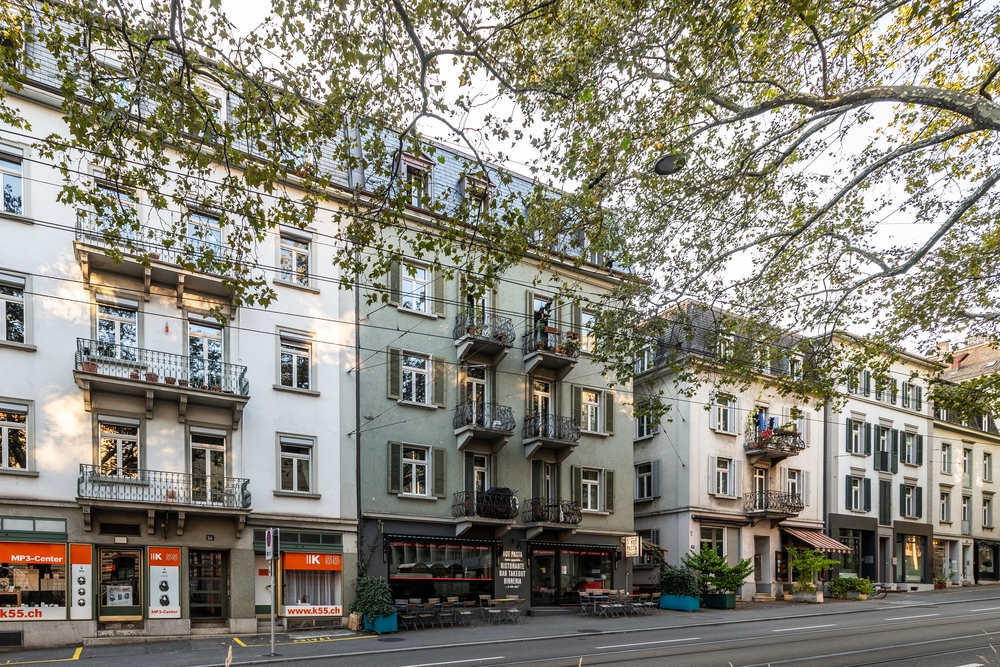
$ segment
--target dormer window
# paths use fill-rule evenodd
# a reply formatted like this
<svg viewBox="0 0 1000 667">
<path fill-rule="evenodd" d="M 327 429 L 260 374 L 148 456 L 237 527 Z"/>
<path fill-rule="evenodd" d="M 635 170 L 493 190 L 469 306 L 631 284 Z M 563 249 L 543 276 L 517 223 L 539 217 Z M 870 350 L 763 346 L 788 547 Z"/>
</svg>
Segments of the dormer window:
<svg viewBox="0 0 1000 667">
<path fill-rule="evenodd" d="M 406 202 L 416 208 L 426 209 L 430 208 L 431 187 L 431 162 L 423 158 L 404 154 L 401 160 L 401 170 L 400 174 L 405 190 Z"/>
</svg>

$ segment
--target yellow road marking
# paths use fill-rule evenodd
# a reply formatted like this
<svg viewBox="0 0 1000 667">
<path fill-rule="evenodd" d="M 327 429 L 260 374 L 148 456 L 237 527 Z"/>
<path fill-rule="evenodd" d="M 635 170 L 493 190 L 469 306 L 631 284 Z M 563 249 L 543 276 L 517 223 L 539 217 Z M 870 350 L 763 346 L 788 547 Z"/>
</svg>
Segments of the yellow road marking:
<svg viewBox="0 0 1000 667">
<path fill-rule="evenodd" d="M 242 647 L 246 648 L 248 646 L 238 638 L 234 636 L 233 640 Z"/>
<path fill-rule="evenodd" d="M 328 637 L 319 637 L 294 640 L 290 642 L 276 642 L 275 646 L 299 645 L 315 643 L 327 643 L 343 641 L 351 641 L 361 639 L 367 639 L 376 638 L 378 635 L 363 635 L 361 636 L 336 638 Z M 234 641 L 238 643 L 241 647 L 248 648 L 257 648 L 269 645 L 269 642 L 257 644 L 246 644 L 237 638 L 233 637 Z"/>
<path fill-rule="evenodd" d="M 21 662 L 7 661 L 1 664 L 5 665 L 25 665 L 32 664 L 51 663 L 69 661 L 78 661 L 84 647 L 77 647 L 72 657 L 59 659 L 38 660 L 32 661 L 19 661 Z"/>
</svg>

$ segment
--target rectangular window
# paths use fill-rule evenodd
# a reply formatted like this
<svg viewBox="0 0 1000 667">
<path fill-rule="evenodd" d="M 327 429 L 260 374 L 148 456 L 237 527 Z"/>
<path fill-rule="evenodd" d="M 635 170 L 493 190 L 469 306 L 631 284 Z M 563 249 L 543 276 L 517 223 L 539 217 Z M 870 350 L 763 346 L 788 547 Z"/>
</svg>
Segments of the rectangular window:
<svg viewBox="0 0 1000 667">
<path fill-rule="evenodd" d="M 703 551 L 710 549 L 714 550 L 721 556 L 726 556 L 725 539 L 725 533 L 726 529 L 723 527 L 711 527 L 702 526 L 700 533 L 700 550 Z"/>
<path fill-rule="evenodd" d="M 28 468 L 27 433 L 27 415 L 28 407 L 23 405 L 0 403 L 0 469 L 18 469 L 23 470 Z"/>
<path fill-rule="evenodd" d="M 732 495 L 731 473 L 732 461 L 728 459 L 720 458 L 717 461 L 716 476 L 715 493 L 719 495 Z"/>
<path fill-rule="evenodd" d="M 962 467 L 963 479 L 963 486 L 970 489 L 972 485 L 972 470 L 971 472 L 972 465 L 971 461 L 972 449 L 963 449 Z"/>
<path fill-rule="evenodd" d="M 950 498 L 951 494 L 950 491 L 942 491 L 940 494 L 940 522 L 951 522 L 951 505 Z"/>
<path fill-rule="evenodd" d="M 0 340 L 19 343 L 25 343 L 25 279 L 21 277 L 0 273 Z"/>
<path fill-rule="evenodd" d="M 904 485 L 903 491 L 902 506 L 901 508 L 903 516 L 912 517 L 916 515 L 915 496 L 915 487 L 907 485 Z"/>
<path fill-rule="evenodd" d="M 796 356 L 791 356 L 785 360 L 785 371 L 787 376 L 792 380 L 797 381 L 802 379 L 802 368 L 803 364 L 802 359 Z"/>
<path fill-rule="evenodd" d="M 903 452 L 902 454 L 903 462 L 909 464 L 916 464 L 915 442 L 915 438 L 914 434 L 908 433 L 900 433 L 903 440 Z"/>
<path fill-rule="evenodd" d="M 635 466 L 636 484 L 636 500 L 642 500 L 653 498 L 652 481 L 652 463 L 643 463 Z"/>
<path fill-rule="evenodd" d="M 941 448 L 941 470 L 942 474 L 952 474 L 952 447 L 950 444 L 944 443 Z"/>
<path fill-rule="evenodd" d="M 582 311 L 581 316 L 581 329 L 580 333 L 581 347 L 582 351 L 591 353 L 594 352 L 596 341 L 594 332 L 595 316 L 594 312 Z"/>
<path fill-rule="evenodd" d="M 138 226 L 138 211 L 135 198 L 132 194 L 109 184 L 99 182 L 95 184 L 97 192 L 105 198 L 106 202 L 97 205 L 97 219 L 100 226 L 106 228 L 121 227 L 121 233 L 124 238 L 131 241 L 139 240 L 136 235 L 137 231 L 126 226 L 113 224 L 116 218 L 130 225 Z"/>
<path fill-rule="evenodd" d="M 408 446 L 404 446 L 402 464 L 402 493 L 407 494 L 424 496 L 428 495 L 428 450 L 424 448 Z"/>
<path fill-rule="evenodd" d="M 190 322 L 188 326 L 188 340 L 189 378 L 191 386 L 204 389 L 223 386 L 223 375 L 224 341 L 222 327 Z"/>
<path fill-rule="evenodd" d="M 786 492 L 791 495 L 798 495 L 800 492 L 801 471 L 792 469 L 788 469 L 786 474 L 787 476 L 787 483 Z"/>
<path fill-rule="evenodd" d="M 601 471 L 596 469 L 582 469 L 582 510 L 600 511 L 600 494 Z"/>
<path fill-rule="evenodd" d="M 722 337 L 717 342 L 717 354 L 719 359 L 724 360 L 728 360 L 732 358 L 734 345 L 733 340 L 729 337 Z"/>
<path fill-rule="evenodd" d="M 429 208 L 429 170 L 412 165 L 405 165 L 405 178 L 409 203 L 413 206 L 419 208 Z"/>
<path fill-rule="evenodd" d="M 310 245 L 309 241 L 281 233 L 280 240 L 279 274 L 281 280 L 309 287 L 310 281 L 309 273 L 310 269 Z"/>
<path fill-rule="evenodd" d="M 427 357 L 403 353 L 401 358 L 402 368 L 401 400 L 411 402 L 425 404 L 429 403 L 429 394 L 428 390 L 430 362 Z"/>
<path fill-rule="evenodd" d="M 601 392 L 584 389 L 582 392 L 582 409 L 580 417 L 581 430 L 592 432 L 600 432 Z"/>
<path fill-rule="evenodd" d="M 847 391 L 851 394 L 855 394 L 859 393 L 858 370 L 859 369 L 852 367 L 847 368 L 845 373 L 846 377 Z"/>
<path fill-rule="evenodd" d="M 195 255 L 210 255 L 218 260 L 222 254 L 222 236 L 219 219 L 217 217 L 198 212 L 190 212 L 187 224 L 187 250 Z"/>
<path fill-rule="evenodd" d="M 430 270 L 426 267 L 404 262 L 401 266 L 401 296 L 400 307 L 406 309 L 424 313 L 430 313 L 430 303 L 429 292 L 432 278 Z"/>
<path fill-rule="evenodd" d="M 863 510 L 863 482 L 861 478 L 853 477 L 851 479 L 851 509 L 858 510 Z"/>
<path fill-rule="evenodd" d="M 297 340 L 289 340 L 282 338 L 280 342 L 279 362 L 280 372 L 280 386 L 302 389 L 311 389 L 311 347 L 308 343 Z"/>
<path fill-rule="evenodd" d="M 984 482 L 993 482 L 992 459 L 992 453 L 984 453 L 983 462 L 983 478 Z"/>
<path fill-rule="evenodd" d="M 635 374 L 637 375 L 652 369 L 654 366 L 654 353 L 652 347 L 644 347 L 639 354 L 635 364 Z"/>
<path fill-rule="evenodd" d="M 716 413 L 715 426 L 716 430 L 726 433 L 736 433 L 736 409 L 735 398 L 728 396 L 721 396 L 716 399 Z"/>
<path fill-rule="evenodd" d="M 967 496 L 963 496 L 962 501 L 962 521 L 965 522 L 971 521 L 971 498 Z"/>
<path fill-rule="evenodd" d="M 851 453 L 860 454 L 864 454 L 864 443 L 862 430 L 863 426 L 863 423 L 856 420 L 851 420 Z"/>
<path fill-rule="evenodd" d="M 310 439 L 281 436 L 280 441 L 280 489 L 287 492 L 300 493 L 310 493 L 312 488 L 311 479 L 313 444 L 315 443 Z"/>
<path fill-rule="evenodd" d="M 989 528 L 993 527 L 993 499 L 991 495 L 983 498 L 983 528 Z"/>
<path fill-rule="evenodd" d="M 195 502 L 203 502 L 213 504 L 223 503 L 226 499 L 226 436 L 209 433 L 190 433 L 191 451 L 192 497 Z"/>
<path fill-rule="evenodd" d="M 133 420 L 124 420 L 120 423 L 101 420 L 99 424 L 99 451 L 101 474 L 133 478 L 138 477 L 139 459 L 139 427 L 137 423 L 127 423 Z"/>
<path fill-rule="evenodd" d="M 636 429 L 635 438 L 638 439 L 649 437 L 659 432 L 660 428 L 658 422 L 648 415 L 640 415 L 635 419 Z"/>
<path fill-rule="evenodd" d="M 2 184 L 3 196 L 2 210 L 6 213 L 17 215 L 23 215 L 22 163 L 23 156 L 14 154 L 15 149 L 8 147 L 3 147 L 0 151 L 0 184 Z"/>
<path fill-rule="evenodd" d="M 137 310 L 107 305 L 99 304 L 97 326 L 98 354 L 103 357 L 128 360 L 133 360 L 137 359 L 138 323 L 138 315 Z"/>
</svg>

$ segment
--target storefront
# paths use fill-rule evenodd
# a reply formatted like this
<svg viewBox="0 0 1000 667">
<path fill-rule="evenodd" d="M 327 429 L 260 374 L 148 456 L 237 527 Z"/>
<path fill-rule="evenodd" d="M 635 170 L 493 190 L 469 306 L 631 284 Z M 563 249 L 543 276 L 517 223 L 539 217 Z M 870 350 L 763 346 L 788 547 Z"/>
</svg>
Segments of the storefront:
<svg viewBox="0 0 1000 667">
<path fill-rule="evenodd" d="M 897 534 L 895 555 L 896 567 L 896 581 L 900 583 L 925 583 L 925 572 L 927 564 L 927 537 L 920 535 Z"/>
<path fill-rule="evenodd" d="M 495 560 L 498 542 L 494 540 L 463 540 L 456 538 L 424 538 L 413 536 L 396 536 L 386 535 L 388 569 L 388 579 L 395 598 L 401 599 L 457 596 L 462 599 L 476 599 L 480 595 L 494 595 Z"/>
<path fill-rule="evenodd" d="M 67 620 L 67 543 L 0 542 L 0 620 Z"/>
<path fill-rule="evenodd" d="M 279 540 L 279 557 L 276 574 L 278 596 L 277 605 L 278 615 L 286 619 L 302 618 L 316 620 L 326 618 L 342 617 L 345 612 L 343 605 L 343 537 L 341 533 L 281 529 Z M 270 615 L 270 570 L 263 552 L 263 530 L 255 530 L 256 600 L 256 613 L 260 616 Z"/>
<path fill-rule="evenodd" d="M 973 550 L 974 556 L 974 577 L 976 582 L 987 581 L 996 581 L 1000 580 L 1000 568 L 997 563 L 998 553 L 1000 550 L 1000 542 L 981 540 L 974 540 Z"/>
<path fill-rule="evenodd" d="M 569 545 L 558 543 L 536 543 L 530 548 L 531 606 L 548 606 L 579 605 L 579 594 L 584 591 L 616 588 L 614 575 L 617 547 L 610 547 L 591 545 Z"/>
</svg>

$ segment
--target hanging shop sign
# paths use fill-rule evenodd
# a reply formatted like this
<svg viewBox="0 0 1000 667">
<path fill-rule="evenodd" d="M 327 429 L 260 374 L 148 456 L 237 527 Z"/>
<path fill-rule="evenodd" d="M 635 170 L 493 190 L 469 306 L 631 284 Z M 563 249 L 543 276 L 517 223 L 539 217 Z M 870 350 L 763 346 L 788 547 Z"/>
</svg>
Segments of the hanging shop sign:
<svg viewBox="0 0 1000 667">
<path fill-rule="evenodd" d="M 150 587 L 148 614 L 149 618 L 180 618 L 181 614 L 180 605 L 180 589 L 179 580 L 180 558 L 180 549 L 171 547 L 149 547 L 147 560 L 149 572 L 148 580 Z"/>
<path fill-rule="evenodd" d="M 70 591 L 70 620 L 90 620 L 93 616 L 93 549 L 91 545 L 85 544 L 70 544 L 70 558 L 71 566 L 68 580 Z"/>
<path fill-rule="evenodd" d="M 323 554 L 305 553 L 287 552 L 283 554 L 284 570 L 313 571 L 340 571 L 342 568 L 342 554 Z"/>
<path fill-rule="evenodd" d="M 641 555 L 640 550 L 640 540 L 639 536 L 628 536 L 624 538 L 625 544 L 625 557 L 638 557 Z"/>
</svg>

